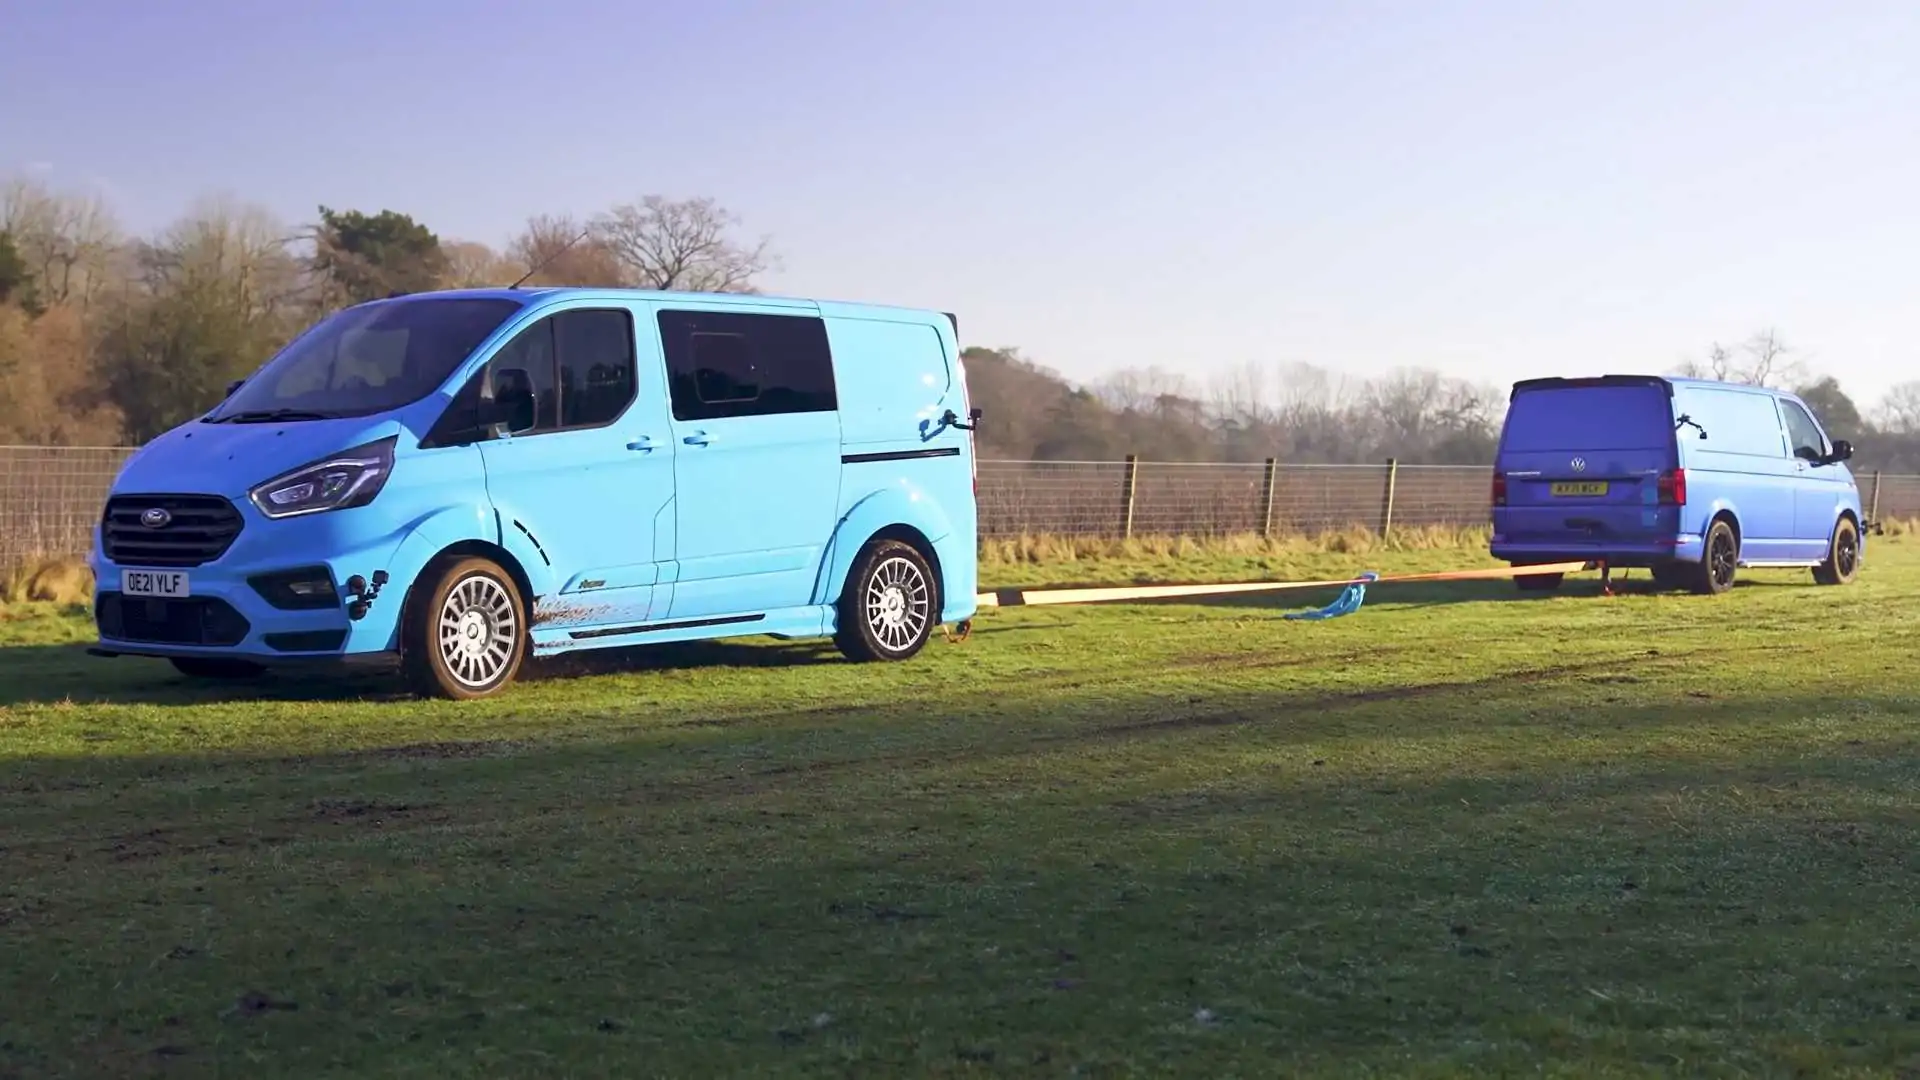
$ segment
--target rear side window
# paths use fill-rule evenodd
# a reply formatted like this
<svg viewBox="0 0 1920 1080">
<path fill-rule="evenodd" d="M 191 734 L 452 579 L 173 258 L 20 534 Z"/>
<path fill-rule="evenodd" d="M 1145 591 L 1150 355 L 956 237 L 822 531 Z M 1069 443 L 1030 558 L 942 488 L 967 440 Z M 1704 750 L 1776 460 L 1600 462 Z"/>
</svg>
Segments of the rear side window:
<svg viewBox="0 0 1920 1080">
<path fill-rule="evenodd" d="M 1613 385 L 1524 390 L 1514 396 L 1508 412 L 1500 449 L 1507 452 L 1639 450 L 1664 448 L 1672 444 L 1673 423 L 1665 390 L 1657 385 Z"/>
<path fill-rule="evenodd" d="M 833 411 L 838 407 L 832 359 L 824 322 L 819 317 L 700 311 L 662 310 L 657 316 L 669 378 L 671 402 L 675 419 L 686 421 L 733 417 Z"/>
</svg>

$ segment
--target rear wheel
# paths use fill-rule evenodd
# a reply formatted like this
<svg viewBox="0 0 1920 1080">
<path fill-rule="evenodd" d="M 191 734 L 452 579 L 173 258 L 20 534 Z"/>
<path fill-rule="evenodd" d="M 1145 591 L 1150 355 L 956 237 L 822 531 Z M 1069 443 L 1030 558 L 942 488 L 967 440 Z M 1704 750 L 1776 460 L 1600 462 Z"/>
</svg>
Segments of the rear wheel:
<svg viewBox="0 0 1920 1080">
<path fill-rule="evenodd" d="M 927 560 L 912 545 L 889 539 L 870 544 L 855 562 L 840 596 L 835 645 L 845 656 L 856 661 L 904 661 L 919 652 L 931 636 L 940 616 L 941 604 L 938 586 Z"/>
<path fill-rule="evenodd" d="M 432 588 L 410 603 L 403 632 L 404 675 L 414 691 L 424 696 L 468 700 L 490 696 L 512 681 L 522 664 L 527 642 L 524 602 L 511 576 L 492 560 L 470 556 L 443 565 L 439 572 L 422 577 Z"/>
<path fill-rule="evenodd" d="M 1738 539 L 1730 523 L 1723 518 L 1714 521 L 1707 531 L 1702 561 L 1693 570 L 1692 591 L 1702 595 L 1720 595 L 1731 589 L 1735 581 L 1739 556 Z"/>
<path fill-rule="evenodd" d="M 203 657 L 174 657 L 169 661 L 177 671 L 190 678 L 228 680 L 252 678 L 264 673 L 264 668 L 260 665 L 249 661 L 227 658 Z"/>
<path fill-rule="evenodd" d="M 1860 550 L 1860 534 L 1857 525 L 1849 518 L 1842 518 L 1836 525 L 1830 544 L 1826 560 L 1813 570 L 1816 583 L 1824 585 L 1842 585 L 1850 583 L 1857 574 Z"/>
</svg>

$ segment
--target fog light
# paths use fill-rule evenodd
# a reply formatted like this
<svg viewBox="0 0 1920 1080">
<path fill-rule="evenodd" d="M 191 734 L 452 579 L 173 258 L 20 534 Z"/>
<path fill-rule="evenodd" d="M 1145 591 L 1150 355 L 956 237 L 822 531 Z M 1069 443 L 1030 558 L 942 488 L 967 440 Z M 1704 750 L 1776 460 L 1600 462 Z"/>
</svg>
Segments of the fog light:
<svg viewBox="0 0 1920 1080">
<path fill-rule="evenodd" d="M 341 599 L 326 567 L 309 567 L 256 576 L 249 579 L 249 583 L 270 605 L 283 610 L 317 610 L 336 606 Z"/>
</svg>

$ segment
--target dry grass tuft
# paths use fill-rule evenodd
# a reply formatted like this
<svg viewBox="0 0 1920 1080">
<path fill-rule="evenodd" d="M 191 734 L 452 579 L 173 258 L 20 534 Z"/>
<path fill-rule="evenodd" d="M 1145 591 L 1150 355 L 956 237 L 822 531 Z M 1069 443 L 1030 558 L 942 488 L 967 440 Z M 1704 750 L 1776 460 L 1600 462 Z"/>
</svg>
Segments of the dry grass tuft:
<svg viewBox="0 0 1920 1080">
<path fill-rule="evenodd" d="M 81 559 L 67 557 L 31 560 L 0 574 L 0 603 L 51 603 L 65 606 L 86 605 L 92 600 L 93 574 Z"/>
<path fill-rule="evenodd" d="M 1182 558 L 1217 556 L 1253 557 L 1316 554 L 1369 554 L 1383 552 L 1429 551 L 1485 548 L 1490 534 L 1487 528 L 1437 527 L 1401 527 L 1384 539 L 1368 527 L 1356 525 L 1345 529 L 1264 537 L 1253 533 L 1206 537 L 1155 535 L 1126 539 L 1062 536 L 1040 534 L 982 541 L 980 558 L 983 566 L 1066 564 L 1087 560 Z"/>
</svg>

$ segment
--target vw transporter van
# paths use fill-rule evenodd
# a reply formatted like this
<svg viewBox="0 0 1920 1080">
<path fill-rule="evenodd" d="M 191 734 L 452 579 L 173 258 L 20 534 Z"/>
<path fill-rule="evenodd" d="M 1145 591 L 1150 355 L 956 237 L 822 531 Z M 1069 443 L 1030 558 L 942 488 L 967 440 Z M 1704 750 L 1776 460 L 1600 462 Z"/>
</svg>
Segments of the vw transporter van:
<svg viewBox="0 0 1920 1080">
<path fill-rule="evenodd" d="M 896 661 L 915 655 L 939 626 L 975 614 L 977 537 L 971 410 L 953 316 L 931 311 L 757 296 L 569 288 L 429 292 L 362 304 L 325 317 L 234 388 L 214 410 L 159 437 L 133 455 L 115 480 L 95 534 L 97 654 L 163 657 L 189 676 L 230 677 L 302 660 L 396 665 L 421 693 L 466 700 L 493 694 L 512 681 L 528 655 L 736 635 L 830 636 L 850 659 Z"/>
<path fill-rule="evenodd" d="M 1586 560 L 1613 568 L 1649 568 L 1660 583 L 1709 595 L 1732 588 L 1738 567 L 1811 568 L 1818 583 L 1834 585 L 1852 582 L 1861 564 L 1864 524 L 1859 493 L 1847 464 L 1854 449 L 1844 440 L 1830 440 L 1806 404 L 1789 392 L 1739 384 L 1652 376 L 1606 376 L 1597 378 L 1528 380 L 1514 384 L 1492 477 L 1492 556 L 1517 566 Z M 1517 578 L 1523 588 L 1552 589 L 1560 583 L 1554 574 Z"/>
</svg>

